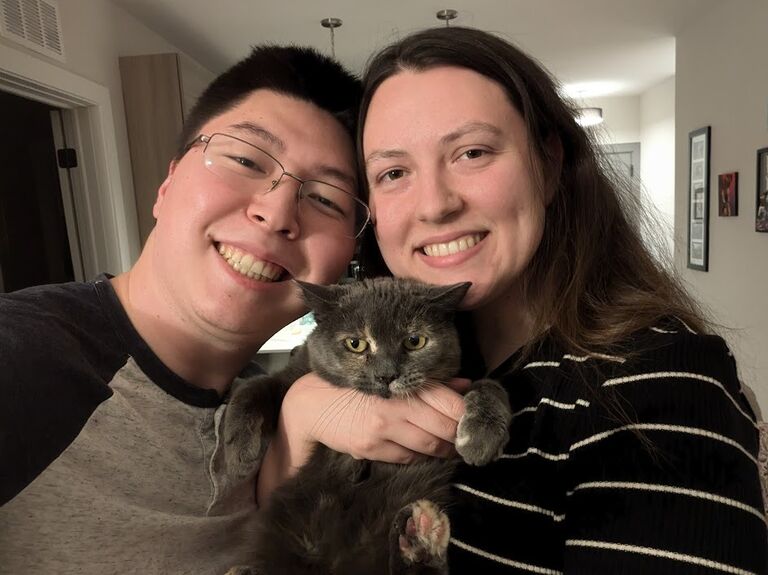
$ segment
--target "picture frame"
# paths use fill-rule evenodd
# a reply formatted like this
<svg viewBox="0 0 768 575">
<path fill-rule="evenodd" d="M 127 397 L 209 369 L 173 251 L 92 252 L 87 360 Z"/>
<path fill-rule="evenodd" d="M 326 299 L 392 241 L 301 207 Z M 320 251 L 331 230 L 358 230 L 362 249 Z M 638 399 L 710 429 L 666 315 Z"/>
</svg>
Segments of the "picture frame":
<svg viewBox="0 0 768 575">
<path fill-rule="evenodd" d="M 702 271 L 708 271 L 709 208 L 710 181 L 710 147 L 711 127 L 708 126 L 689 132 L 689 170 L 688 249 L 687 268 Z"/>
<path fill-rule="evenodd" d="M 764 233 L 768 232 L 768 147 L 757 150 L 756 210 L 755 231 Z"/>
<path fill-rule="evenodd" d="M 738 215 L 738 172 L 729 172 L 718 175 L 718 215 L 721 217 L 730 217 Z"/>
</svg>

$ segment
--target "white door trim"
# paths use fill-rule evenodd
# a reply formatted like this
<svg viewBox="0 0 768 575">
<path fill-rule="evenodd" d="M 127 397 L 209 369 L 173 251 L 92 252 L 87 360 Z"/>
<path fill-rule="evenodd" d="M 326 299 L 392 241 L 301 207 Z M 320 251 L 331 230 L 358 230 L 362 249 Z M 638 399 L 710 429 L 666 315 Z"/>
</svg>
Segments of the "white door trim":
<svg viewBox="0 0 768 575">
<path fill-rule="evenodd" d="M 74 279 L 80 282 L 88 279 L 84 265 L 80 236 L 81 228 L 78 221 L 78 214 L 82 213 L 82 209 L 78 208 L 74 192 L 82 188 L 82 185 L 78 186 L 77 181 L 79 167 L 71 168 L 63 168 L 59 166 L 58 171 L 63 211 L 65 220 L 69 248 L 71 256 Z M 64 114 L 72 111 L 55 108 L 49 112 L 54 143 L 56 150 L 67 148 L 67 135 L 72 133 L 72 128 L 66 128 Z"/>
</svg>

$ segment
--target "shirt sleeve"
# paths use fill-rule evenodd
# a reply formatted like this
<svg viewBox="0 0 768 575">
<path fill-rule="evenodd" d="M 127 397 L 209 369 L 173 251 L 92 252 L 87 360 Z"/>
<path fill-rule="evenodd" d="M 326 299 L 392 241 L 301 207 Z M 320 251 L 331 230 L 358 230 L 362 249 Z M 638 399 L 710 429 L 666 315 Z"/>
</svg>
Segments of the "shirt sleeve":
<svg viewBox="0 0 768 575">
<path fill-rule="evenodd" d="M 627 361 L 615 375 L 598 380 L 599 388 L 570 448 L 568 498 L 565 521 L 566 543 L 564 570 L 566 574 L 623 573 L 656 573 L 673 574 L 718 573 L 750 574 L 768 572 L 766 518 L 759 481 L 757 456 L 759 440 L 755 417 L 740 390 L 735 363 L 724 341 L 717 337 L 684 333 L 667 335 L 658 348 Z"/>
<path fill-rule="evenodd" d="M 113 342 L 102 333 L 91 330 L 93 322 L 87 306 L 72 298 L 61 298 L 61 310 L 55 304 L 57 292 L 47 288 L 16 293 L 0 298 L 0 506 L 15 497 L 61 454 L 74 439 L 97 406 L 112 394 L 100 371 L 106 364 L 115 362 L 114 353 L 108 349 Z"/>
</svg>

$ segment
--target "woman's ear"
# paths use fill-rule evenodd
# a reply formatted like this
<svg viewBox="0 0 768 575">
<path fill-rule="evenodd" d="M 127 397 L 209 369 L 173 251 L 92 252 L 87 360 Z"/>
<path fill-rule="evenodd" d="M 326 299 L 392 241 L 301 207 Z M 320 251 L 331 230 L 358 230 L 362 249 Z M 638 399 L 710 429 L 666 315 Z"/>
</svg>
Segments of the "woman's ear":
<svg viewBox="0 0 768 575">
<path fill-rule="evenodd" d="M 178 162 L 174 159 L 169 164 L 168 173 L 165 179 L 158 188 L 156 201 L 154 203 L 152 212 L 155 219 L 157 219 L 161 209 L 164 198 L 168 188 L 172 182 L 174 173 Z"/>
</svg>

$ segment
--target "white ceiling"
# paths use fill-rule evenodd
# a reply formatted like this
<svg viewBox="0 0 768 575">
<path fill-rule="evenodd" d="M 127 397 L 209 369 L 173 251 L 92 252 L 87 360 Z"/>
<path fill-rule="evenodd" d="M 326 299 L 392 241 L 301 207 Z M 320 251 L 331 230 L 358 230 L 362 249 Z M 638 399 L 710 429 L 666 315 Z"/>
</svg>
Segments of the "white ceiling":
<svg viewBox="0 0 768 575">
<path fill-rule="evenodd" d="M 356 72 L 361 71 L 369 54 L 410 31 L 444 24 L 436 18 L 436 12 L 445 8 L 457 9 L 458 17 L 451 24 L 475 27 L 494 32 L 516 43 L 540 61 L 565 84 L 581 87 L 581 94 L 569 90 L 572 96 L 587 98 L 597 96 L 638 94 L 675 73 L 674 38 L 679 29 L 718 0 L 447 0 L 440 2 L 431 0 L 219 0 L 112 0 L 118 5 L 213 72 L 218 73 L 248 53 L 250 45 L 266 42 L 310 45 L 331 54 L 330 31 L 319 24 L 324 17 L 339 17 L 344 24 L 335 31 L 336 57 Z"/>
</svg>

